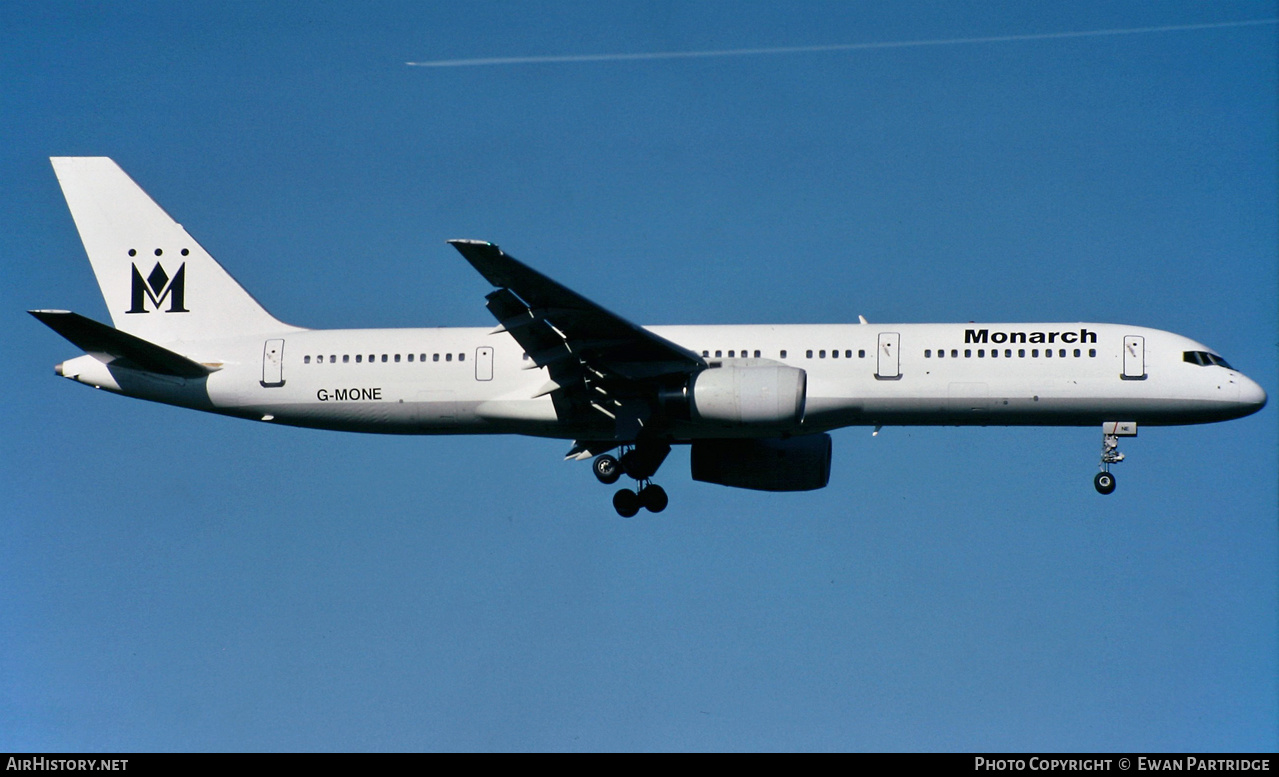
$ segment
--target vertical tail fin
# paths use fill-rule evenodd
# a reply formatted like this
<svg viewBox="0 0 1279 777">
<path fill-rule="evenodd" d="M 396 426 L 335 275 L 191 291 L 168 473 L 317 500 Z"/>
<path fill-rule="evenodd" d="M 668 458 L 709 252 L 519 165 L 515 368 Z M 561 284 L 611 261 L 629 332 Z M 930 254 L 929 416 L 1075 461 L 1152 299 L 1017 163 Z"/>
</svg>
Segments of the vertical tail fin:
<svg viewBox="0 0 1279 777">
<path fill-rule="evenodd" d="M 113 161 L 105 157 L 54 157 L 51 161 L 116 328 L 155 343 L 205 340 L 233 336 L 295 330 L 275 319 Z"/>
</svg>

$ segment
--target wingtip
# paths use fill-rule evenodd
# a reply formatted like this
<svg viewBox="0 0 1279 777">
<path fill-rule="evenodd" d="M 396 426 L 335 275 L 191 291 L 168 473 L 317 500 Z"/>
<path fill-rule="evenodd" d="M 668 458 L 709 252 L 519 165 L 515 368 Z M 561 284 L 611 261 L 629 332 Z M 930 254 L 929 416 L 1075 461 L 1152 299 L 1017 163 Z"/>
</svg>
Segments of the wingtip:
<svg viewBox="0 0 1279 777">
<path fill-rule="evenodd" d="M 502 255 L 501 249 L 492 243 L 480 240 L 464 239 L 451 239 L 446 242 L 452 246 L 460 253 L 469 260 L 484 256 L 487 256 L 495 252 Z"/>
<path fill-rule="evenodd" d="M 34 317 L 42 321 L 48 318 L 71 315 L 71 311 L 54 309 L 30 309 L 27 312 Z"/>
</svg>

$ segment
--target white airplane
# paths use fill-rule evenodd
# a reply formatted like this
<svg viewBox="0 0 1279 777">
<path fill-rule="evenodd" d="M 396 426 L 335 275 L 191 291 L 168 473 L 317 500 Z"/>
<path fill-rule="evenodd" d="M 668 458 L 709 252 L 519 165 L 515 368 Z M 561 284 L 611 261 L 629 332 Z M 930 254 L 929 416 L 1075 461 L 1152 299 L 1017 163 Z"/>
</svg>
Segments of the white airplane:
<svg viewBox="0 0 1279 777">
<path fill-rule="evenodd" d="M 831 462 L 831 429 L 859 425 L 968 425 L 1101 426 L 1103 441 L 1096 490 L 1107 495 L 1116 487 L 1109 466 L 1122 460 L 1117 440 L 1147 426 L 1207 423 L 1247 416 L 1265 406 L 1266 392 L 1210 348 L 1175 333 L 1133 326 L 1093 323 L 845 324 L 639 327 L 517 261 L 489 242 L 449 241 L 497 289 L 486 296 L 497 328 L 309 330 L 277 321 L 108 157 L 64 157 L 51 160 L 112 318 L 114 328 L 64 310 L 33 310 L 32 315 L 87 353 L 55 366 L 59 376 L 127 396 L 270 423 L 346 431 L 403 434 L 521 434 L 574 440 L 567 458 L 594 459 L 594 476 L 609 485 L 626 473 L 638 487 L 616 491 L 613 506 L 623 517 L 666 508 L 668 496 L 651 480 L 674 444 L 691 444 L 692 479 L 746 489 L 799 492 L 827 486 Z"/>
</svg>

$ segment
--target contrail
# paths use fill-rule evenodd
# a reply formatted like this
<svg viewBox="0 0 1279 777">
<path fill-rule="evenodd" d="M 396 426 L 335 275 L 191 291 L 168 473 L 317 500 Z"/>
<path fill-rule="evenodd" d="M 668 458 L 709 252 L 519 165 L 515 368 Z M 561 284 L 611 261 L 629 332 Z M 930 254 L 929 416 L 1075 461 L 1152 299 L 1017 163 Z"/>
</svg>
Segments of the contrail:
<svg viewBox="0 0 1279 777">
<path fill-rule="evenodd" d="M 1279 19 L 1270 18 L 1227 22 L 1049 33 L 884 42 L 690 51 L 511 57 L 479 58 L 406 62 L 408 66 L 437 68 L 506 65 L 653 60 L 828 52 L 1026 41 L 1198 30 L 1279 24 Z"/>
</svg>

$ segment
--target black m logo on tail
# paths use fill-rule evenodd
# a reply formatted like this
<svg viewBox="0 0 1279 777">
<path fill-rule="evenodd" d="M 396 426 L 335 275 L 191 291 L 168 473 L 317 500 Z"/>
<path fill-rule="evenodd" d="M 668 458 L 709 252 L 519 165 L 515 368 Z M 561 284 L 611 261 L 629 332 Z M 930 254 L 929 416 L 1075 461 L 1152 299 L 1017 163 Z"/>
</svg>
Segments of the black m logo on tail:
<svg viewBox="0 0 1279 777">
<path fill-rule="evenodd" d="M 136 264 L 132 265 L 132 284 L 131 307 L 125 313 L 148 313 L 146 303 L 147 299 L 155 309 L 159 310 L 167 297 L 169 301 L 169 309 L 164 312 L 177 313 L 189 312 L 184 306 L 185 262 L 171 279 L 158 262 L 147 277 L 143 278 Z"/>
</svg>

